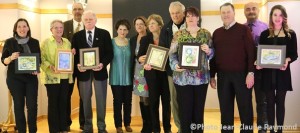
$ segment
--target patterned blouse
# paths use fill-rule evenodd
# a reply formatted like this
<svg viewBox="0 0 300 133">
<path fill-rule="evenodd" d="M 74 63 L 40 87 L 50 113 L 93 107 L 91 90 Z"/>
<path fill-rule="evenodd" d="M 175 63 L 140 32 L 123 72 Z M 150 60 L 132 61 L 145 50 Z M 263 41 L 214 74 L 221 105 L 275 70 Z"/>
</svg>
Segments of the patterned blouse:
<svg viewBox="0 0 300 133">
<path fill-rule="evenodd" d="M 197 33 L 196 37 L 195 38 L 185 29 L 176 32 L 173 38 L 171 45 L 169 58 L 170 62 L 170 66 L 173 71 L 173 79 L 174 83 L 181 86 L 190 85 L 195 85 L 208 84 L 210 78 L 208 64 L 208 60 L 212 58 L 214 54 L 214 50 L 211 47 L 211 35 L 209 31 L 205 29 L 200 28 Z M 176 64 L 179 64 L 179 56 L 178 49 L 180 44 L 181 46 L 181 43 L 192 43 L 207 44 L 212 49 L 210 55 L 206 55 L 203 51 L 200 56 L 201 66 L 200 70 L 196 70 L 188 69 L 182 72 L 179 72 L 175 71 L 175 68 Z"/>
</svg>

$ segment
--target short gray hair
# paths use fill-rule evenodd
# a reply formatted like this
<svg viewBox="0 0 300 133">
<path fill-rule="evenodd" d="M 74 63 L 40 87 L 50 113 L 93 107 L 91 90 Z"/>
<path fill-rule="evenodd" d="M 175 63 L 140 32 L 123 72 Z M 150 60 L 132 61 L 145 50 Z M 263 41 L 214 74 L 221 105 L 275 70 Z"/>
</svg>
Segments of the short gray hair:
<svg viewBox="0 0 300 133">
<path fill-rule="evenodd" d="M 51 30 L 54 26 L 54 23 L 59 22 L 57 23 L 61 23 L 64 27 L 64 24 L 62 20 L 57 19 L 53 20 L 50 24 L 50 28 Z"/>
<path fill-rule="evenodd" d="M 87 14 L 91 14 L 95 19 L 96 21 L 97 19 L 96 14 L 91 10 L 86 10 L 88 11 L 84 11 L 82 16 L 82 20 L 84 20 L 84 19 Z"/>
<path fill-rule="evenodd" d="M 178 1 L 173 1 L 175 2 L 171 2 L 169 8 L 169 13 L 171 9 L 171 8 L 176 7 L 176 6 L 181 7 L 183 13 L 185 11 L 185 7 L 182 3 Z"/>
</svg>

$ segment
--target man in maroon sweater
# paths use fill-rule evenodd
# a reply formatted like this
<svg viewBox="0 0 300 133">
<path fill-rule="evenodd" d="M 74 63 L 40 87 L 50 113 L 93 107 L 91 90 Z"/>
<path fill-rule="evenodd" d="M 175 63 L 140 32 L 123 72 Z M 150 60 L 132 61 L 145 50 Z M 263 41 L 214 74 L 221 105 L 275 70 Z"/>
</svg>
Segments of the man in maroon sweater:
<svg viewBox="0 0 300 133">
<path fill-rule="evenodd" d="M 220 8 L 221 18 L 223 22 L 224 26 L 221 27 L 215 30 L 213 34 L 213 45 L 215 49 L 215 56 L 210 63 L 211 81 L 210 83 L 212 88 L 216 88 L 216 83 L 215 76 L 216 72 L 218 77 L 217 88 L 221 114 L 222 133 L 233 133 L 234 127 L 234 100 L 236 96 L 236 99 L 239 111 L 241 123 L 242 124 L 240 128 L 241 133 L 253 133 L 253 120 L 252 97 L 252 87 L 254 83 L 254 73 L 253 73 L 255 69 L 254 65 L 255 57 L 255 46 L 254 41 L 252 37 L 250 29 L 246 26 L 235 21 L 235 17 L 234 6 L 229 3 L 224 3 Z"/>
</svg>

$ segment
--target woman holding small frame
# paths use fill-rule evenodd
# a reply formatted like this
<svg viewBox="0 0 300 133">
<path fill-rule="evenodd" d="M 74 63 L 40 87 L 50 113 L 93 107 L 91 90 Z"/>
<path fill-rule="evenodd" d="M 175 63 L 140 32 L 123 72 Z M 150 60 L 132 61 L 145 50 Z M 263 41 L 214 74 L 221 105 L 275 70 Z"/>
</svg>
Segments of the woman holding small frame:
<svg viewBox="0 0 300 133">
<path fill-rule="evenodd" d="M 148 64 L 143 64 L 144 66 L 144 75 L 146 79 L 147 84 L 149 88 L 149 100 L 152 128 L 153 132 L 159 132 L 161 131 L 160 127 L 159 116 L 159 108 L 160 98 L 161 96 L 162 106 L 162 110 L 163 124 L 164 132 L 167 133 L 171 132 L 170 117 L 171 119 L 170 100 L 170 95 L 166 71 L 163 71 L 155 70 Z M 146 36 L 142 37 L 140 42 L 140 46 L 137 57 L 138 58 L 140 63 L 142 64 L 142 60 L 144 60 L 149 45 L 151 44 L 158 45 L 159 41 L 160 31 L 164 24 L 162 19 L 160 15 L 154 14 L 153 14 L 148 17 L 147 22 L 147 26 L 149 30 L 151 33 L 147 34 Z"/>
<path fill-rule="evenodd" d="M 26 74 L 15 74 L 15 65 L 16 61 L 21 53 L 36 53 L 40 54 L 40 49 L 38 40 L 31 37 L 31 30 L 27 20 L 23 18 L 19 18 L 14 25 L 13 33 L 13 37 L 6 40 L 4 46 L 1 59 L 2 63 L 7 67 L 8 65 L 6 82 L 9 90 L 12 96 L 14 105 L 14 111 L 16 124 L 16 128 L 19 133 L 26 133 L 26 119 L 24 111 L 25 103 L 27 108 L 27 120 L 28 128 L 30 133 L 37 133 L 37 123 L 36 125 L 37 118 L 37 109 L 38 87 L 38 83 L 37 72 Z"/>
<path fill-rule="evenodd" d="M 50 25 L 50 29 L 52 33 L 52 36 L 43 41 L 41 48 L 41 57 L 42 61 L 41 68 L 42 69 L 41 82 L 46 85 L 48 100 L 48 118 L 49 132 L 52 133 L 63 132 L 67 132 L 68 128 L 67 122 L 66 117 L 67 119 L 67 98 L 69 87 L 69 83 L 73 83 L 72 73 L 62 73 L 58 71 L 55 64 L 58 62 L 56 58 L 58 53 L 57 52 L 58 49 L 71 50 L 71 44 L 67 39 L 62 37 L 63 33 L 63 22 L 60 20 L 53 20 Z M 73 64 L 69 65 L 73 67 Z"/>
<path fill-rule="evenodd" d="M 181 130 L 184 133 L 191 133 L 189 132 L 198 133 L 203 133 L 204 128 L 198 128 L 195 130 L 191 130 L 190 125 L 193 123 L 200 124 L 204 124 L 204 110 L 207 91 L 208 85 L 210 78 L 208 66 L 208 60 L 212 58 L 214 53 L 210 45 L 211 39 L 211 35 L 209 31 L 198 26 L 198 24 L 201 20 L 199 14 L 199 9 L 192 7 L 188 7 L 185 12 L 185 17 L 187 28 L 176 32 L 173 38 L 171 45 L 169 58 L 170 62 L 170 66 L 173 71 L 173 79 L 177 93 L 177 99 L 179 107 L 179 114 Z M 188 69 L 184 69 L 179 67 L 179 57 L 180 56 L 179 48 L 182 43 L 199 43 L 199 50 L 203 50 L 198 52 L 205 58 L 198 58 L 198 62 L 201 62 L 200 69 L 198 70 Z"/>
<path fill-rule="evenodd" d="M 277 133 L 282 133 L 282 128 L 284 123 L 285 109 L 285 100 L 287 91 L 293 91 L 291 80 L 291 75 L 290 64 L 295 61 L 298 57 L 297 48 L 297 41 L 296 34 L 293 30 L 288 28 L 287 21 L 287 13 L 285 8 L 281 5 L 275 5 L 271 10 L 269 17 L 269 28 L 261 33 L 259 44 L 272 45 L 286 45 L 286 56 L 284 65 L 279 69 L 262 68 L 262 67 L 257 65 L 256 68 L 260 70 L 262 74 L 262 80 L 260 88 L 264 90 L 266 94 L 267 108 L 268 126 L 269 124 L 270 133 L 275 133 L 274 124 L 275 126 L 275 117 L 277 124 Z"/>
</svg>

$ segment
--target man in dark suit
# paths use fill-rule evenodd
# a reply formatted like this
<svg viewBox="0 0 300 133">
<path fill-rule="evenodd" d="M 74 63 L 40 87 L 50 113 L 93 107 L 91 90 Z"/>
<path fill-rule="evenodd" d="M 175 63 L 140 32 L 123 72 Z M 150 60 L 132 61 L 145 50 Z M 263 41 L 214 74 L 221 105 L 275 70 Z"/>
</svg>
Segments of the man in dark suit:
<svg viewBox="0 0 300 133">
<path fill-rule="evenodd" d="M 74 34 L 72 41 L 72 46 L 76 51 L 75 58 L 75 62 L 79 71 L 77 78 L 79 85 L 80 95 L 82 99 L 83 103 L 85 121 L 84 128 L 84 133 L 93 133 L 92 116 L 92 108 L 91 104 L 92 90 L 92 81 L 94 84 L 94 88 L 96 100 L 97 119 L 98 133 L 106 133 L 106 127 L 105 120 L 106 108 L 107 86 L 107 81 L 108 75 L 106 67 L 111 61 L 113 57 L 113 51 L 111 38 L 109 32 L 103 29 L 95 27 L 97 20 L 96 15 L 91 11 L 85 11 L 82 18 L 86 30 L 82 30 Z M 99 60 L 100 64 L 95 68 L 91 70 L 85 70 L 81 69 L 81 65 L 79 63 L 79 59 L 80 55 L 79 50 L 85 48 L 99 48 Z"/>
<path fill-rule="evenodd" d="M 84 29 L 84 26 L 82 21 L 81 18 L 84 11 L 83 6 L 81 3 L 73 3 L 72 8 L 73 19 L 64 22 L 64 32 L 63 37 L 68 39 L 71 43 L 73 36 L 73 34 L 79 31 Z M 73 92 L 74 84 L 74 83 L 71 83 L 69 87 L 68 97 L 67 104 L 67 123 L 69 127 L 68 126 L 68 131 L 70 131 L 70 127 L 72 123 L 71 114 L 71 96 Z M 80 100 L 79 105 L 80 103 L 79 112 L 79 119 L 80 129 L 84 130 L 83 129 L 85 120 L 84 121 L 84 116 L 82 103 L 82 99 L 80 97 Z M 76 69 L 74 69 L 73 76 L 73 80 L 75 83 L 75 78 L 77 77 L 78 70 Z M 74 68 L 76 68 L 78 64 L 74 64 Z M 77 83 L 77 89 L 78 87 L 78 81 Z"/>
</svg>

